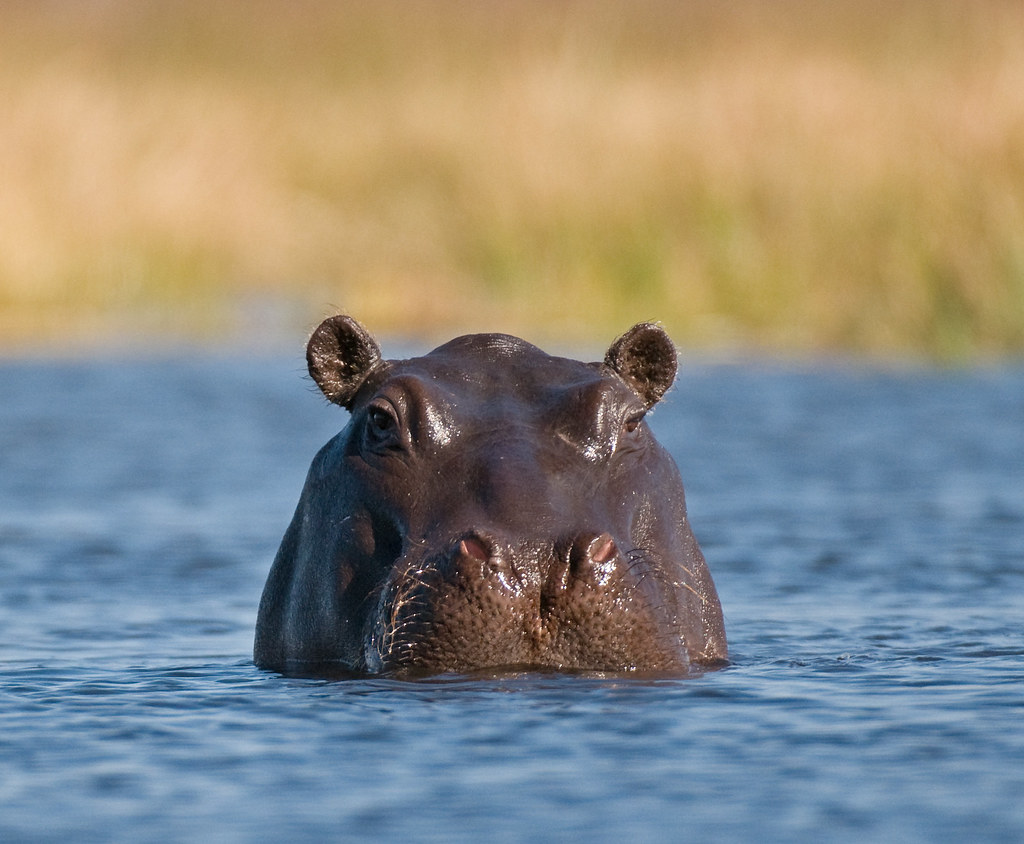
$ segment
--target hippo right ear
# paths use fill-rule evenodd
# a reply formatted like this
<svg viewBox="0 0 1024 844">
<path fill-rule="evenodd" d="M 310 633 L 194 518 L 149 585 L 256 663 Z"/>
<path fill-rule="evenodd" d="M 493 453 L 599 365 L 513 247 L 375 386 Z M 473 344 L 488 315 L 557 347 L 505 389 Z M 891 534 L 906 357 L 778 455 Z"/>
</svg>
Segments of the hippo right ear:
<svg viewBox="0 0 1024 844">
<path fill-rule="evenodd" d="M 309 373 L 326 397 L 332 402 L 351 410 L 351 403 L 357 392 L 369 375 L 381 362 L 381 351 L 375 340 L 356 320 L 344 315 L 339 315 L 325 319 L 314 332 L 308 342 L 306 356 Z"/>
<path fill-rule="evenodd" d="M 677 353 L 674 345 L 662 327 L 652 323 L 639 323 L 613 342 L 605 357 L 604 366 L 622 378 L 638 395 L 644 402 L 648 409 L 654 406 L 671 386 L 675 379 L 677 368 Z"/>
</svg>

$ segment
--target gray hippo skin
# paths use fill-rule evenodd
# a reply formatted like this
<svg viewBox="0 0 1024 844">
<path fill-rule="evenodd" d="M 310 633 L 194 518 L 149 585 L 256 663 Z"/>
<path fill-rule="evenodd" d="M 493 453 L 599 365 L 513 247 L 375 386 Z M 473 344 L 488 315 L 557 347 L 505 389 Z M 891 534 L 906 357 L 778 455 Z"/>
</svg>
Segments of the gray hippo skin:
<svg viewBox="0 0 1024 844">
<path fill-rule="evenodd" d="M 459 337 L 422 357 L 384 361 L 377 343 L 357 321 L 336 315 L 319 326 L 308 343 L 309 372 L 328 399 L 350 410 L 350 422 L 314 458 L 300 500 L 269 574 L 258 613 L 254 653 L 257 666 L 291 674 L 334 676 L 379 673 L 405 676 L 484 669 L 540 669 L 675 673 L 726 662 L 727 648 L 720 604 L 709 572 L 687 518 L 683 487 L 674 461 L 654 438 L 644 418 L 671 385 L 676 373 L 676 350 L 661 327 L 640 323 L 612 344 L 603 362 L 589 364 L 553 356 L 511 335 L 485 334 Z"/>
</svg>

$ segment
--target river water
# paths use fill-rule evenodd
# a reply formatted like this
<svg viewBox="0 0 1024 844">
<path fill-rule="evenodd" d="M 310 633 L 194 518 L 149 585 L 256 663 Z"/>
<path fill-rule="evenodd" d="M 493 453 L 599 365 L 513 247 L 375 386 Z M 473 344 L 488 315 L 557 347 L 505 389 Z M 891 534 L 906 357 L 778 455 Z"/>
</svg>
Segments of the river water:
<svg viewBox="0 0 1024 844">
<path fill-rule="evenodd" d="M 329 682 L 281 678 L 251 665 L 252 630 L 263 581 L 315 450 L 346 420 L 300 376 L 301 356 L 179 354 L 150 359 L 98 357 L 81 362 L 15 361 L 0 364 L 0 841 L 676 841 L 1019 841 L 1024 839 L 1024 370 L 1017 366 L 964 372 L 888 371 L 839 363 L 688 366 L 651 423 L 680 464 L 694 524 L 722 596 L 733 662 L 729 668 L 686 679 L 657 681 L 550 675 Z"/>
</svg>

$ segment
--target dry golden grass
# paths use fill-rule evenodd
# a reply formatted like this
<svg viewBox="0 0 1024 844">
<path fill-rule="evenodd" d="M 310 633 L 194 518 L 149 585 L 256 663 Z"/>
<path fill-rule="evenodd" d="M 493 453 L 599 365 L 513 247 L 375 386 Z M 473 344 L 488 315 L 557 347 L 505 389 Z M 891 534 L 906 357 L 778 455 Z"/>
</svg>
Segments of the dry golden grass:
<svg viewBox="0 0 1024 844">
<path fill-rule="evenodd" d="M 309 324 L 334 307 L 347 309 L 378 331 L 439 335 L 458 330 L 500 329 L 568 341 L 605 336 L 639 319 L 659 318 L 684 345 L 760 347 L 791 352 L 834 350 L 960 358 L 1019 353 L 1024 349 L 1024 3 L 992 0 L 701 2 L 288 2 L 65 2 L 0 5 L 0 337 L 9 344 L 74 343 L 128 331 L 214 335 L 236 329 L 238 301 L 265 296 Z"/>
</svg>

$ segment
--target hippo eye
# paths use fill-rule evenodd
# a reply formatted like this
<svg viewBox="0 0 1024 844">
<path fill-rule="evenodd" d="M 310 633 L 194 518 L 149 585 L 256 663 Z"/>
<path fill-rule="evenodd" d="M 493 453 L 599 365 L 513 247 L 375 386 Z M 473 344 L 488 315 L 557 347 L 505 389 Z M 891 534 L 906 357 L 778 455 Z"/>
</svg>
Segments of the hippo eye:
<svg viewBox="0 0 1024 844">
<path fill-rule="evenodd" d="M 365 429 L 366 436 L 369 444 L 381 446 L 387 445 L 397 438 L 398 426 L 398 421 L 392 408 L 388 405 L 382 403 L 372 405 L 368 408 Z"/>
<path fill-rule="evenodd" d="M 631 434 L 635 432 L 646 414 L 642 412 L 626 419 L 623 424 L 623 432 L 627 434 Z"/>
</svg>

